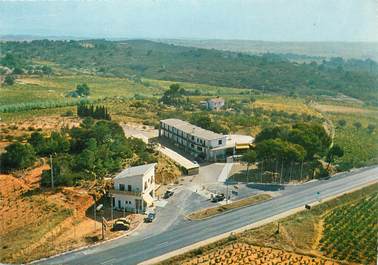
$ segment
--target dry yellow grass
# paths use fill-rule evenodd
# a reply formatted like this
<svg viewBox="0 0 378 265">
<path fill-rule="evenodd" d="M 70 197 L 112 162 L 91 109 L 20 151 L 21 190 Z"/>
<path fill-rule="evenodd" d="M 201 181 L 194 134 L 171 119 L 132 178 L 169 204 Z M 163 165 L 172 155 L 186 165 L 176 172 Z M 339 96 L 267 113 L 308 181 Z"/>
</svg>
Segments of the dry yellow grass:
<svg viewBox="0 0 378 265">
<path fill-rule="evenodd" d="M 166 185 L 167 184 L 176 182 L 182 174 L 180 170 L 175 164 L 175 163 L 170 160 L 164 156 L 160 154 L 158 156 L 158 162 L 156 172 L 156 182 L 160 184 Z"/>
<path fill-rule="evenodd" d="M 373 110 L 370 110 L 365 108 L 353 107 L 336 105 L 320 104 L 315 104 L 313 105 L 315 109 L 321 112 L 338 113 L 377 113 L 378 115 L 378 112 Z"/>
<path fill-rule="evenodd" d="M 257 108 L 259 107 L 267 110 L 274 111 L 272 110 L 279 111 L 284 111 L 289 113 L 306 114 L 315 116 L 319 116 L 319 113 L 315 110 L 307 105 L 301 100 L 291 98 L 287 97 L 281 97 L 269 96 L 271 97 L 266 97 L 259 99 L 259 98 L 253 103 L 253 107 Z"/>
</svg>

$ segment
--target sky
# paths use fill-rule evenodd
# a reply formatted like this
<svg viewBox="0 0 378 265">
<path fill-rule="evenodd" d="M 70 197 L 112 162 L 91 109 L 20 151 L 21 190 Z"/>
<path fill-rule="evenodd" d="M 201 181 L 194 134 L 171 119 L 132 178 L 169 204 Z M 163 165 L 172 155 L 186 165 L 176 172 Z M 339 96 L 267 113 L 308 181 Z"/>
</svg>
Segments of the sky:
<svg viewBox="0 0 378 265">
<path fill-rule="evenodd" d="M 151 38 L 200 39 L 234 39 L 276 41 L 378 41 L 378 0 L 96 0 L 53 0 L 37 1 L 0 0 L 0 35 L 66 36 L 92 38 Z"/>
</svg>

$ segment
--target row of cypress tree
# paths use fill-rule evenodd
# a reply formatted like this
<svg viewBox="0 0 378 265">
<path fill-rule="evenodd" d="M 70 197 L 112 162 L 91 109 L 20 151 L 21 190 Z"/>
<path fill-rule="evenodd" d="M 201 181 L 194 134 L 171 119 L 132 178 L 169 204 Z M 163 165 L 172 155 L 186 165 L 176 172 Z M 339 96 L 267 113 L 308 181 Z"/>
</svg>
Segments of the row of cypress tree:
<svg viewBox="0 0 378 265">
<path fill-rule="evenodd" d="M 81 104 L 77 106 L 77 115 L 80 117 L 91 117 L 95 119 L 111 120 L 111 117 L 106 107 L 104 106 L 98 106 Z"/>
</svg>

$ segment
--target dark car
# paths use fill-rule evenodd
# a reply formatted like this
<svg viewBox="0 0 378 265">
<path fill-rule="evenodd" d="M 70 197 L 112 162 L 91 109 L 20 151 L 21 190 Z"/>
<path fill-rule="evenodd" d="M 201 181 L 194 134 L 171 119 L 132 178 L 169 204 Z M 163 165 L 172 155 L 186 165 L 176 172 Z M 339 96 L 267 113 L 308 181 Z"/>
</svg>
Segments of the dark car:
<svg viewBox="0 0 378 265">
<path fill-rule="evenodd" d="M 170 190 L 167 190 L 164 195 L 163 197 L 164 199 L 168 199 L 170 197 L 174 194 L 174 191 Z"/>
<path fill-rule="evenodd" d="M 225 199 L 225 195 L 222 193 L 223 194 L 218 194 L 214 195 L 211 199 L 212 202 L 216 202 L 223 201 Z"/>
<path fill-rule="evenodd" d="M 126 223 L 122 221 L 116 221 L 113 225 L 112 230 L 115 231 L 128 230 L 129 228 L 129 224 Z"/>
<path fill-rule="evenodd" d="M 156 214 L 154 213 L 148 213 L 147 217 L 143 220 L 147 223 L 148 223 L 152 222 L 155 218 Z"/>
</svg>

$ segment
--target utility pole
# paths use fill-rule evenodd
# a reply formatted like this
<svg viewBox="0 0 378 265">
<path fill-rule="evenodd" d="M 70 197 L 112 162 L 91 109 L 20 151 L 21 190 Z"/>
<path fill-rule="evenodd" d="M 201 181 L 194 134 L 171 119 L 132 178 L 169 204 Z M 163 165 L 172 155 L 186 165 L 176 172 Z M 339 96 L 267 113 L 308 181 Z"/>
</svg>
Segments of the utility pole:
<svg viewBox="0 0 378 265">
<path fill-rule="evenodd" d="M 105 238 L 105 233 L 107 226 L 107 222 L 105 218 L 103 216 L 102 219 L 102 240 L 106 239 Z"/>
<path fill-rule="evenodd" d="M 96 231 L 96 201 L 94 201 L 94 206 L 93 204 L 94 209 L 93 207 L 94 211 L 94 228 Z"/>
<path fill-rule="evenodd" d="M 228 181 L 226 181 L 226 204 L 228 204 L 229 194 L 228 185 Z"/>
<path fill-rule="evenodd" d="M 111 192 L 110 194 L 111 206 L 111 220 L 113 220 L 113 197 L 111 196 Z"/>
<path fill-rule="evenodd" d="M 51 174 L 51 188 L 54 189 L 54 182 L 53 169 L 53 165 L 52 154 L 50 154 L 50 160 Z"/>
</svg>

